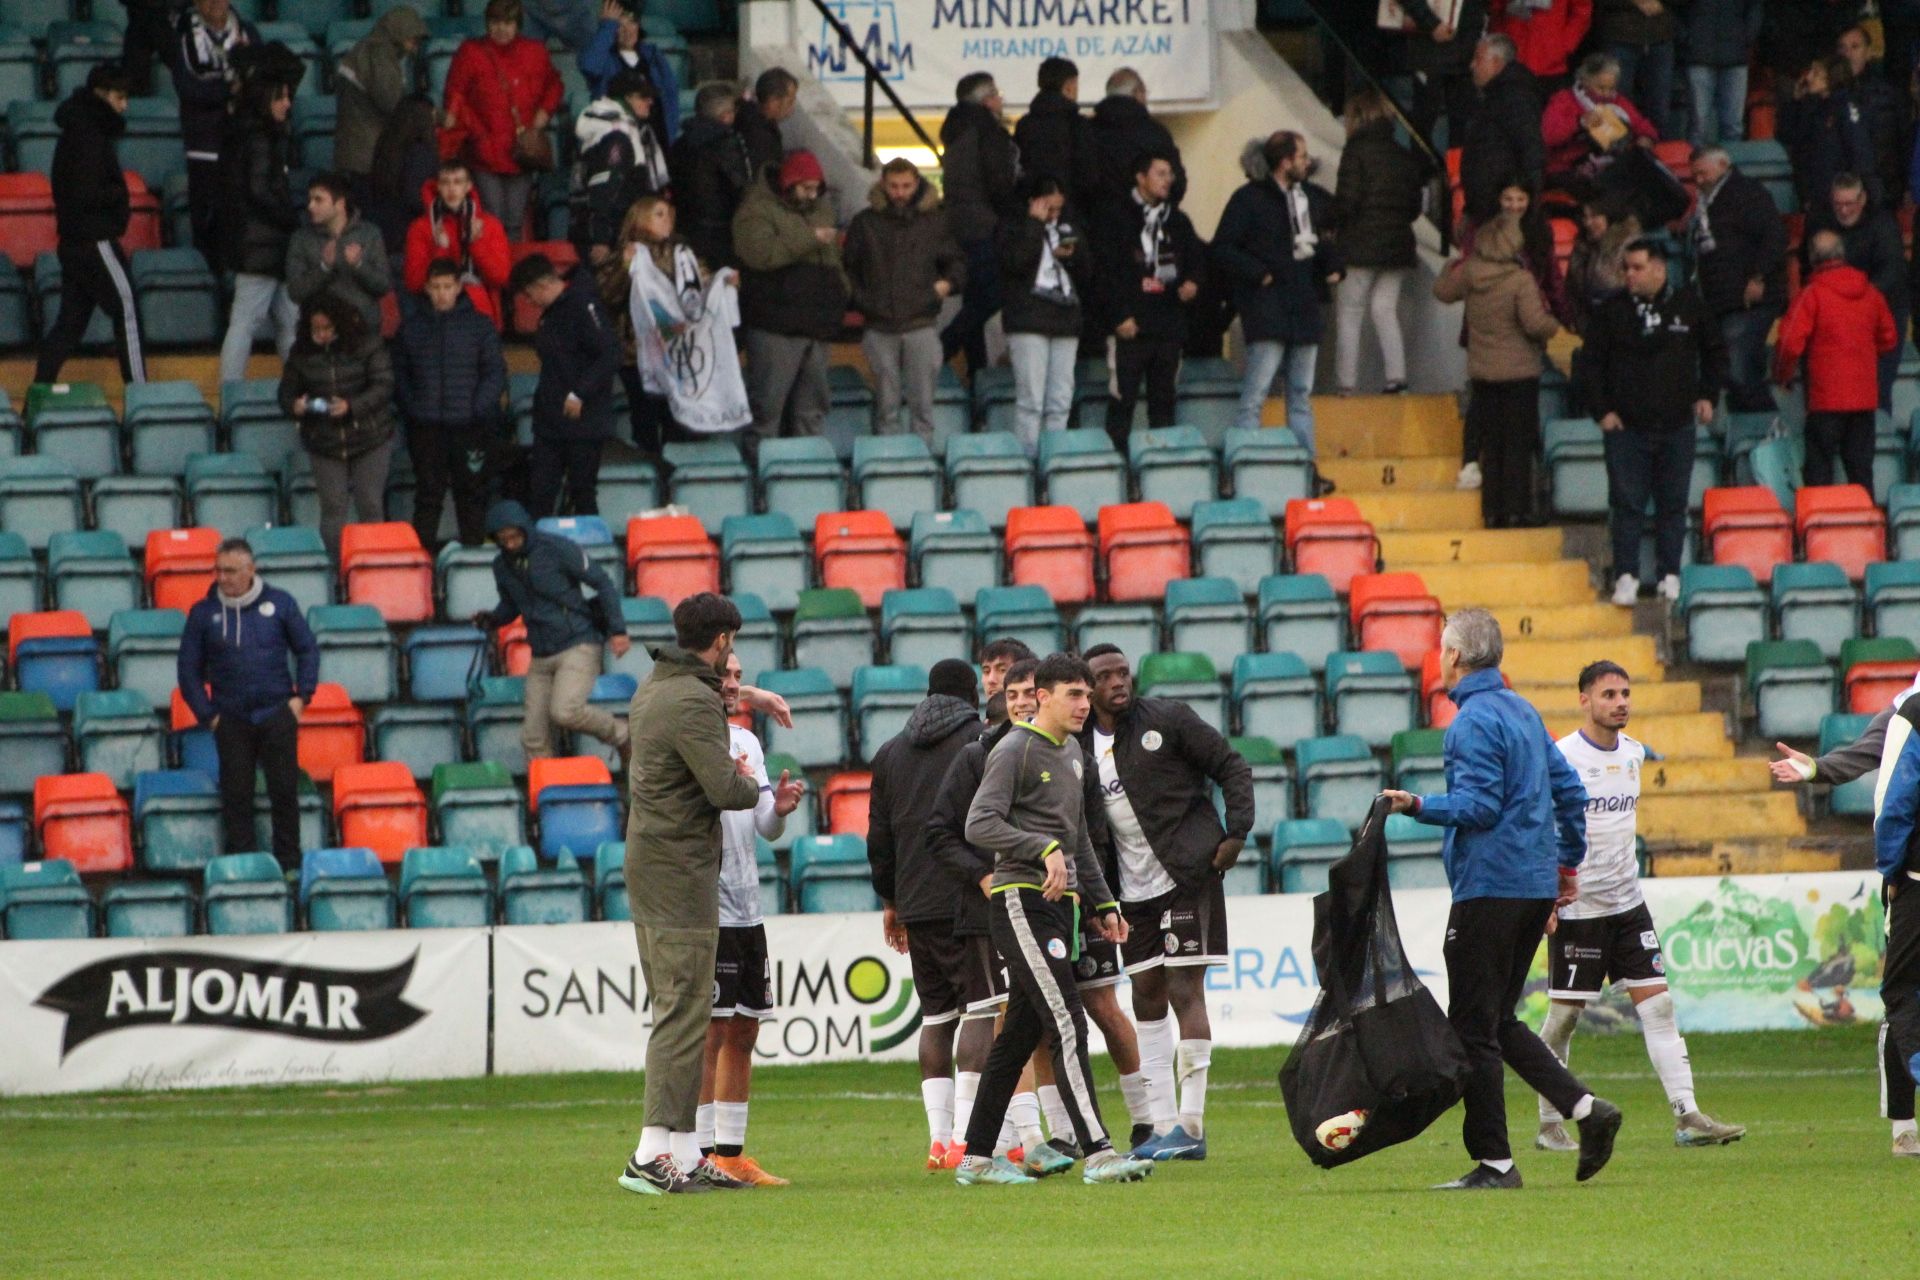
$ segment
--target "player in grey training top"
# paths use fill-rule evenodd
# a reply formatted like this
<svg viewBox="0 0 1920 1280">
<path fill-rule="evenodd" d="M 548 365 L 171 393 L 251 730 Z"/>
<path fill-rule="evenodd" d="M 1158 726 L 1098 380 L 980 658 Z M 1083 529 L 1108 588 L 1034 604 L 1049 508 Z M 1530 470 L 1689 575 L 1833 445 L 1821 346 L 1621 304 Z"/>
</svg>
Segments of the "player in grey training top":
<svg viewBox="0 0 1920 1280">
<path fill-rule="evenodd" d="M 1579 876 L 1579 897 L 1548 920 L 1549 1012 L 1541 1038 L 1564 1063 L 1576 1025 L 1586 1004 L 1600 996 L 1608 980 L 1621 982 L 1636 1007 L 1648 1053 L 1676 1117 L 1675 1144 L 1682 1146 L 1722 1145 L 1741 1138 L 1745 1127 L 1720 1123 L 1697 1109 L 1686 1045 L 1679 1033 L 1658 936 L 1639 882 L 1636 847 L 1637 810 L 1643 765 L 1656 756 L 1622 731 L 1630 716 L 1631 685 L 1624 668 L 1603 660 L 1586 666 L 1578 678 L 1584 725 L 1555 744 L 1585 787 L 1588 852 Z M 1544 1150 L 1578 1150 L 1558 1112 L 1543 1097 L 1536 1146 Z"/>
</svg>

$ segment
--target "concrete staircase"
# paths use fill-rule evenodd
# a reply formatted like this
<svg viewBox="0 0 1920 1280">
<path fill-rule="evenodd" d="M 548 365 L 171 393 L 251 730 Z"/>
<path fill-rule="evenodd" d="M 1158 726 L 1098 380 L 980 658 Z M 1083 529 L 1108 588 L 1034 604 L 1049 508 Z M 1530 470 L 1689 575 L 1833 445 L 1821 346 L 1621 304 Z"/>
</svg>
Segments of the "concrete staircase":
<svg viewBox="0 0 1920 1280">
<path fill-rule="evenodd" d="M 1478 494 L 1454 489 L 1463 428 L 1453 396 L 1315 398 L 1319 469 L 1374 522 L 1387 570 L 1417 572 L 1448 611 L 1467 606 L 1489 607 L 1501 620 L 1506 641 L 1505 670 L 1517 690 L 1537 707 L 1556 738 L 1580 724 L 1576 678 L 1582 666 L 1605 657 L 1633 673 L 1635 714 L 1629 732 L 1665 757 L 1644 774 L 1639 825 L 1662 875 L 1838 868 L 1841 856 L 1831 848 L 1807 847 L 1807 826 L 1792 792 L 1773 789 L 1764 754 L 1738 755 L 1737 727 L 1697 681 L 1670 674 L 1651 624 L 1659 609 L 1623 610 L 1603 601 L 1593 566 L 1567 545 L 1574 540 L 1563 529 L 1487 530 L 1481 526 Z M 1268 421 L 1284 421 L 1284 407 L 1269 402 Z M 1648 614 L 1648 628 L 1635 629 L 1639 612 Z"/>
</svg>

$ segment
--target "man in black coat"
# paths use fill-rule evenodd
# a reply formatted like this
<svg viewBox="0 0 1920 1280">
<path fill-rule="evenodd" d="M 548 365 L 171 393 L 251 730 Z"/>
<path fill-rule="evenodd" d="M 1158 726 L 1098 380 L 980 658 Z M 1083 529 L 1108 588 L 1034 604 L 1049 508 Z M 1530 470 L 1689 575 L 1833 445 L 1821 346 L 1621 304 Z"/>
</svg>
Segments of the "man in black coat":
<svg viewBox="0 0 1920 1280">
<path fill-rule="evenodd" d="M 1771 412 L 1775 407 L 1768 385 L 1767 339 L 1786 302 L 1786 234 L 1783 220 L 1763 185 L 1734 168 L 1725 149 L 1714 146 L 1695 151 L 1691 169 L 1699 192 L 1690 229 L 1697 265 L 1697 282 L 1706 307 L 1720 327 L 1728 354 L 1728 408 L 1735 413 Z"/>
<path fill-rule="evenodd" d="M 1013 133 L 1022 173 L 1051 177 L 1069 192 L 1072 204 L 1082 205 L 1098 178 L 1096 150 L 1088 119 L 1081 114 L 1078 102 L 1079 70 L 1076 64 L 1062 56 L 1044 59 L 1038 71 L 1038 91 Z"/>
<path fill-rule="evenodd" d="M 1498 214 L 1500 190 L 1515 183 L 1537 193 L 1546 161 L 1541 128 L 1542 108 L 1534 75 L 1518 62 L 1514 44 L 1504 35 L 1490 35 L 1480 40 L 1474 52 L 1471 67 L 1472 83 L 1479 88 L 1479 97 L 1463 132 L 1460 180 L 1465 197 L 1464 212 L 1476 225 Z"/>
<path fill-rule="evenodd" d="M 780 124 L 791 116 L 797 105 L 798 81 L 792 73 L 776 66 L 760 74 L 756 79 L 753 99 L 741 99 L 736 105 L 732 127 L 745 144 L 752 173 L 756 178 L 779 166 L 785 153 Z"/>
<path fill-rule="evenodd" d="M 1849 90 L 1860 111 L 1874 157 L 1874 171 L 1882 197 L 1881 204 L 1890 210 L 1898 207 L 1907 186 L 1907 168 L 1911 153 L 1910 109 L 1905 80 L 1907 68 L 1890 74 L 1889 69 L 1900 64 L 1872 60 L 1870 38 L 1858 24 L 1842 31 L 1836 43 L 1837 55 L 1846 62 L 1850 76 Z"/>
<path fill-rule="evenodd" d="M 1105 206 L 1093 221 L 1094 281 L 1090 294 L 1098 331 L 1108 339 L 1114 394 L 1108 405 L 1106 428 L 1117 449 L 1125 455 L 1142 384 L 1146 385 L 1149 428 L 1167 427 L 1175 424 L 1178 374 L 1187 333 L 1187 312 L 1205 280 L 1205 249 L 1186 214 L 1172 204 L 1170 195 L 1174 180 L 1173 157 L 1147 151 L 1134 161 L 1134 189 L 1129 199 Z"/>
<path fill-rule="evenodd" d="M 125 114 L 132 82 L 128 73 L 116 64 L 99 64 L 89 74 L 86 86 L 76 91 L 57 109 L 54 120 L 61 130 L 52 162 L 50 179 L 55 209 L 62 288 L 58 316 L 41 342 L 34 382 L 54 383 L 67 358 L 81 341 L 96 307 L 106 313 L 112 322 L 122 376 L 128 382 L 145 382 L 144 353 L 127 257 L 120 244 L 130 221 L 130 197 L 117 152 L 116 140 L 125 132 Z"/>
<path fill-rule="evenodd" d="M 1170 156 L 1174 178 L 1169 200 L 1176 207 L 1182 202 L 1187 188 L 1186 172 L 1170 131 L 1148 113 L 1148 91 L 1138 72 L 1123 66 L 1108 77 L 1105 97 L 1095 106 L 1090 129 L 1095 161 L 1091 187 L 1084 198 L 1088 213 L 1096 213 L 1104 206 L 1128 200 L 1133 188 L 1134 160 L 1148 152 Z"/>
<path fill-rule="evenodd" d="M 621 355 L 621 343 L 603 308 L 592 274 L 581 270 L 569 281 L 563 281 L 549 258 L 533 252 L 516 264 L 509 279 L 508 297 L 523 295 L 542 312 L 533 343 L 541 365 L 533 406 L 533 443 L 529 481 L 530 506 L 536 519 L 558 513 L 563 474 L 572 515 L 597 514 L 597 475 L 605 442 L 613 433 L 613 392 Z"/>
<path fill-rule="evenodd" d="M 410 306 L 394 343 L 395 398 L 407 424 L 407 444 L 416 480 L 413 524 L 423 544 L 432 549 L 438 542 L 444 498 L 451 485 L 461 543 L 472 547 L 484 543 L 488 474 L 507 377 L 499 336 L 490 319 L 480 314 L 466 294 L 458 264 L 448 257 L 430 263 L 425 290 L 426 306 Z"/>
<path fill-rule="evenodd" d="M 219 160 L 229 106 L 238 77 L 233 60 L 236 51 L 262 43 L 255 25 L 234 12 L 230 0 L 196 0 L 181 9 L 167 56 L 179 103 L 182 132 L 185 145 L 189 203 L 194 246 L 211 261 L 218 261 Z"/>
<path fill-rule="evenodd" d="M 1843 173 L 1833 179 L 1828 200 L 1821 206 L 1809 207 L 1806 228 L 1807 248 L 1818 231 L 1835 231 L 1842 239 L 1847 264 L 1861 270 L 1885 299 L 1892 313 L 1899 341 L 1893 350 L 1880 356 L 1878 366 L 1878 397 L 1881 410 L 1891 410 L 1891 392 L 1905 342 L 1911 310 L 1907 263 L 1898 221 L 1892 212 L 1872 204 L 1863 176 Z"/>
<path fill-rule="evenodd" d="M 1407 62 L 1417 81 L 1411 121 L 1431 143 L 1437 122 L 1444 116 L 1448 127 L 1447 147 L 1463 146 L 1468 121 L 1475 111 L 1474 87 L 1485 83 L 1470 73 L 1477 42 L 1488 29 L 1488 0 L 1461 0 L 1453 24 L 1446 24 L 1426 0 L 1404 0 L 1400 8 L 1415 29 L 1408 33 Z"/>
<path fill-rule="evenodd" d="M 991 74 L 977 71 L 962 78 L 956 87 L 956 102 L 941 125 L 944 202 L 949 229 L 965 255 L 965 285 L 959 310 L 941 333 L 944 360 L 964 350 L 970 377 L 986 366 L 985 327 L 1002 305 L 995 239 L 1001 219 L 1019 216 L 1021 209 L 1013 190 L 1019 172 L 1015 148 L 1004 121 L 1002 96 Z"/>
<path fill-rule="evenodd" d="M 216 265 L 234 272 L 234 293 L 220 359 L 222 383 L 244 379 L 256 331 L 262 319 L 272 318 L 277 352 L 283 360 L 292 346 L 299 313 L 285 285 L 289 240 L 302 221 L 293 203 L 289 183 L 291 85 L 262 78 L 247 81 L 224 135 L 220 165 L 221 193 L 218 221 L 222 254 Z"/>
<path fill-rule="evenodd" d="M 677 229 L 709 269 L 738 265 L 732 241 L 732 219 L 754 177 L 753 159 L 747 139 L 734 128 L 737 106 L 732 88 L 722 82 L 703 86 L 696 95 L 695 110 L 669 152 L 668 171 L 672 175 Z"/>
</svg>

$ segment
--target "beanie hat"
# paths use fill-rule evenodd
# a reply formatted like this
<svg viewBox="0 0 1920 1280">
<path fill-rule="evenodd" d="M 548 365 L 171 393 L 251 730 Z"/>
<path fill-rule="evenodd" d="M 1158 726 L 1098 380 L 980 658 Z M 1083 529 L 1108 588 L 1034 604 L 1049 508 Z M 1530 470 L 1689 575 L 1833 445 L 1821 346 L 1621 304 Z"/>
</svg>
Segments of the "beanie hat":
<svg viewBox="0 0 1920 1280">
<path fill-rule="evenodd" d="M 824 183 L 825 177 L 822 166 L 812 152 L 805 150 L 797 150 L 787 154 L 778 174 L 778 187 L 783 194 L 799 183 L 806 182 Z"/>
<path fill-rule="evenodd" d="M 978 690 L 976 673 L 971 664 L 958 659 L 948 658 L 937 662 L 929 672 L 929 695 L 942 694 L 960 699 L 971 706 L 977 706 Z"/>
</svg>

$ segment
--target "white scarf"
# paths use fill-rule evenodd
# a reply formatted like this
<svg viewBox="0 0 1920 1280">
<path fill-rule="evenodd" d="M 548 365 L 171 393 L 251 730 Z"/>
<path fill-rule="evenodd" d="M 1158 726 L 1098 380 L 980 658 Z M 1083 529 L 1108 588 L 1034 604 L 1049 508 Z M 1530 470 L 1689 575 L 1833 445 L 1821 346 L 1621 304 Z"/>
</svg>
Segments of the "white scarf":
<svg viewBox="0 0 1920 1280">
<path fill-rule="evenodd" d="M 1033 287 L 1035 293 L 1055 298 L 1062 302 L 1072 301 L 1074 294 L 1072 279 L 1057 258 L 1054 251 L 1059 242 L 1060 236 L 1057 222 L 1046 223 L 1041 256 Z"/>
<path fill-rule="evenodd" d="M 1288 202 L 1293 224 L 1293 256 L 1296 261 L 1302 261 L 1312 258 L 1317 248 L 1317 236 L 1312 225 L 1309 201 L 1304 180 L 1289 185 L 1283 184 L 1276 177 L 1275 182 L 1284 198 Z"/>
<path fill-rule="evenodd" d="M 1141 236 L 1141 247 L 1144 263 L 1149 273 L 1155 272 L 1160 259 L 1161 243 L 1165 233 L 1165 227 L 1170 211 L 1170 204 L 1164 201 L 1150 206 L 1137 189 L 1133 193 L 1133 198 L 1143 211 L 1143 226 Z"/>
<path fill-rule="evenodd" d="M 736 291 L 731 271 L 717 271 L 702 293 L 696 259 L 687 245 L 675 246 L 673 279 L 663 273 L 643 246 L 630 265 L 630 313 L 635 332 L 639 371 L 647 392 L 667 397 L 675 422 L 702 435 L 737 430 L 753 420 L 732 331 L 739 319 Z"/>
</svg>

